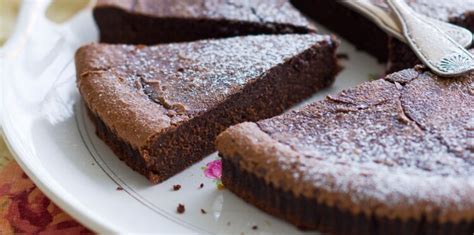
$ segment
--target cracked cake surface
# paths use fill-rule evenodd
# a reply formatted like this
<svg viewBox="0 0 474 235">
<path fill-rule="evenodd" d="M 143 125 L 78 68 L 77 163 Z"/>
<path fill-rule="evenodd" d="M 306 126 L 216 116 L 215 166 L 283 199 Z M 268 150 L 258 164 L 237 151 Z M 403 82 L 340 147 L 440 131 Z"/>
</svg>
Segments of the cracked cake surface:
<svg viewBox="0 0 474 235">
<path fill-rule="evenodd" d="M 229 128 L 217 138 L 217 148 L 222 158 L 242 171 L 255 176 L 268 186 L 291 194 L 296 198 L 305 198 L 352 215 L 374 216 L 391 220 L 412 221 L 427 223 L 448 223 L 459 225 L 465 223 L 473 229 L 474 217 L 474 126 L 474 73 L 455 78 L 442 78 L 418 68 L 401 71 L 388 76 L 384 79 L 365 83 L 299 109 L 277 117 L 253 123 L 244 123 Z M 228 183 L 231 189 L 254 203 L 255 195 L 240 194 L 239 188 L 232 188 L 236 179 L 224 170 L 223 181 Z M 273 207 L 261 206 L 266 210 L 275 212 Z"/>
<path fill-rule="evenodd" d="M 78 77 L 78 86 L 88 108 L 101 125 L 105 123 L 106 128 L 120 139 L 126 141 L 139 155 L 144 169 L 152 171 L 154 175 L 159 175 L 158 168 L 176 165 L 188 166 L 213 150 L 213 138 L 226 127 L 241 121 L 265 118 L 281 113 L 285 109 L 307 97 L 317 90 L 331 84 L 338 69 L 334 53 L 337 43 L 329 36 L 307 34 L 305 35 L 251 36 L 217 40 L 212 40 L 151 46 L 93 44 L 82 47 L 76 54 L 76 65 Z M 262 107 L 264 101 L 273 107 Z M 188 160 L 185 165 L 178 162 Z M 326 70 L 317 69 L 324 65 Z"/>
</svg>

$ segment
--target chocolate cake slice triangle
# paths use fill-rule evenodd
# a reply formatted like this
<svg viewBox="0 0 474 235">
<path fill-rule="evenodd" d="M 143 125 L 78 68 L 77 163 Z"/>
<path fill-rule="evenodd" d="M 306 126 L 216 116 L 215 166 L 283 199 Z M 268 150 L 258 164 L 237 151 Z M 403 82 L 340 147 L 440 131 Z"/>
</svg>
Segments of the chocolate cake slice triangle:
<svg viewBox="0 0 474 235">
<path fill-rule="evenodd" d="M 271 34 L 306 33 L 315 32 L 315 28 L 286 0 L 98 0 L 93 12 L 95 20 L 99 28 L 101 41 L 109 43 L 148 44 L 191 41 L 203 39 L 250 35 Z"/>
<path fill-rule="evenodd" d="M 455 78 L 444 78 L 436 76 L 420 68 L 406 70 L 390 75 L 383 79 L 365 83 L 299 109 L 280 116 L 254 123 L 243 123 L 230 128 L 217 137 L 217 147 L 223 162 L 223 182 L 226 187 L 247 201 L 272 214 L 285 219 L 301 228 L 316 229 L 336 234 L 470 234 L 474 228 L 474 73 Z"/>
<path fill-rule="evenodd" d="M 176 174 L 215 150 L 214 143 L 216 135 L 231 125 L 246 121 L 255 121 L 279 114 L 288 108 L 310 96 L 316 91 L 331 84 L 339 69 L 335 57 L 336 43 L 331 37 L 314 34 L 288 34 L 286 35 L 270 35 L 250 36 L 151 46 L 114 45 L 106 44 L 90 44 L 79 49 L 76 55 L 77 84 L 99 135 L 119 157 L 135 170 L 146 176 L 152 183 L 158 183 Z"/>
</svg>

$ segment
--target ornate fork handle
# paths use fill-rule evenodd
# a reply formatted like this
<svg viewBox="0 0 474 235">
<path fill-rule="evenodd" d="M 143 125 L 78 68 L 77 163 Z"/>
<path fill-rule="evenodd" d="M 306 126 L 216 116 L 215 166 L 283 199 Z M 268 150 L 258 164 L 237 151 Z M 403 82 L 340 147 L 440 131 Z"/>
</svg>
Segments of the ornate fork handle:
<svg viewBox="0 0 474 235">
<path fill-rule="evenodd" d="M 388 4 L 395 13 L 399 20 L 402 27 L 404 36 L 407 42 L 423 63 L 427 66 L 435 73 L 442 76 L 450 77 L 464 74 L 474 70 L 474 56 L 461 45 L 459 44 L 443 31 L 441 30 L 424 17 L 421 17 L 416 13 L 402 0 L 388 0 Z"/>
<path fill-rule="evenodd" d="M 387 5 L 381 5 L 375 4 L 369 0 L 359 0 L 355 1 L 341 1 L 341 3 L 346 5 L 354 10 L 359 12 L 371 20 L 376 24 L 383 30 L 392 36 L 395 37 L 401 41 L 406 42 L 406 40 L 402 33 L 402 30 L 396 19 L 396 17 Z M 469 48 L 472 43 L 473 39 L 473 34 L 468 30 L 459 26 L 449 23 L 433 18 L 422 15 L 417 13 L 418 16 L 423 18 L 443 31 L 451 37 L 457 42 L 466 48 Z"/>
</svg>

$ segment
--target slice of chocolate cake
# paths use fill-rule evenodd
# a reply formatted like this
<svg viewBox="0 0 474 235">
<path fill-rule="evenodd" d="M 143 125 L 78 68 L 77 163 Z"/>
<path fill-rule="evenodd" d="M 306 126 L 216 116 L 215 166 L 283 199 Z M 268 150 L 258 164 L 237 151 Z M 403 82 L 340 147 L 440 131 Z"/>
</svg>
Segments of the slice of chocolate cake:
<svg viewBox="0 0 474 235">
<path fill-rule="evenodd" d="M 93 11 L 95 20 L 99 28 L 101 41 L 109 43 L 150 44 L 192 41 L 201 39 L 218 38 L 259 34 L 274 34 L 305 33 L 314 32 L 315 28 L 286 0 L 98 0 L 97 4 Z"/>
<path fill-rule="evenodd" d="M 312 95 L 316 91 L 331 84 L 338 70 L 335 54 L 337 44 L 331 37 L 314 34 L 289 34 L 285 35 L 235 37 L 235 38 L 160 45 L 153 47 L 98 44 L 87 45 L 79 49 L 76 55 L 77 83 L 99 135 L 119 157 L 135 170 L 146 176 L 152 183 L 158 183 L 176 174 L 215 150 L 214 143 L 216 135 L 229 126 L 245 121 L 255 121 L 276 115 L 295 104 Z"/>
<path fill-rule="evenodd" d="M 294 5 L 304 13 L 324 25 L 349 41 L 359 48 L 368 52 L 376 57 L 382 62 L 388 62 L 388 72 L 393 72 L 412 67 L 420 62 L 408 46 L 394 38 L 390 37 L 375 24 L 364 16 L 354 11 L 339 1 L 327 0 L 290 0 Z M 462 26 L 474 32 L 474 1 L 458 0 L 441 1 L 437 0 L 407 0 L 408 4 L 416 11 L 427 16 Z M 384 0 L 371 0 L 376 4 L 384 8 L 388 8 Z"/>
<path fill-rule="evenodd" d="M 252 204 L 269 213 L 282 218 L 302 228 L 315 229 L 336 234 L 473 234 L 474 227 L 474 73 L 461 77 L 447 79 L 436 76 L 419 68 L 406 70 L 376 81 L 368 82 L 295 111 L 273 118 L 253 123 L 244 123 L 229 128 L 217 137 L 217 147 L 223 162 L 223 182 L 225 187 Z"/>
</svg>

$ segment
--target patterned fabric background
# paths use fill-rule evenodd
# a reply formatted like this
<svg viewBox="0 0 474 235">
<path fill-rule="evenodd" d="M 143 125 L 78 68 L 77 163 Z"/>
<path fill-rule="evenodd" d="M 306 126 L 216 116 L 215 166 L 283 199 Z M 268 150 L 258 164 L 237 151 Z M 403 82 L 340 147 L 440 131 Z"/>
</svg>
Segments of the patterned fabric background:
<svg viewBox="0 0 474 235">
<path fill-rule="evenodd" d="M 0 234 L 91 234 L 92 232 L 78 223 L 49 200 L 32 182 L 13 159 L 3 140 L 0 137 Z M 0 0 L 0 46 L 5 42 L 13 30 L 16 16 L 19 8 L 20 0 Z M 55 0 L 48 9 L 47 16 L 52 20 L 58 22 L 64 21 L 74 14 L 75 11 L 82 8 L 87 5 L 88 0 Z"/>
<path fill-rule="evenodd" d="M 13 234 L 22 233 L 31 234 L 35 233 L 46 234 L 83 234 L 91 232 L 74 220 L 51 202 L 32 182 L 12 158 L 3 140 L 0 140 L 0 234 Z"/>
</svg>

